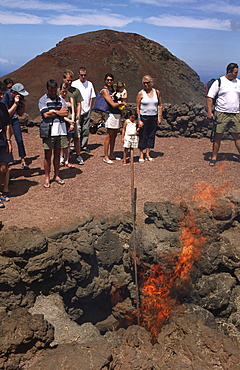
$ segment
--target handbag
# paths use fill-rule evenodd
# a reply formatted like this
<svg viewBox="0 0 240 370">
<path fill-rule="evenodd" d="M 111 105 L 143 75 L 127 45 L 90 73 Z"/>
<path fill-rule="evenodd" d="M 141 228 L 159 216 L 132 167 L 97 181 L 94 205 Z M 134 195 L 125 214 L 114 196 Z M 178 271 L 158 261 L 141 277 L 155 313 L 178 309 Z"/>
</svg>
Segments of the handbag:
<svg viewBox="0 0 240 370">
<path fill-rule="evenodd" d="M 49 138 L 51 135 L 51 129 L 52 123 L 48 122 L 46 122 L 42 121 L 40 125 L 40 137 L 43 138 Z"/>
<path fill-rule="evenodd" d="M 95 100 L 94 105 L 92 109 L 93 110 L 97 110 L 102 111 L 108 113 L 109 113 L 109 105 L 102 95 L 101 92 L 98 92 Z"/>
</svg>

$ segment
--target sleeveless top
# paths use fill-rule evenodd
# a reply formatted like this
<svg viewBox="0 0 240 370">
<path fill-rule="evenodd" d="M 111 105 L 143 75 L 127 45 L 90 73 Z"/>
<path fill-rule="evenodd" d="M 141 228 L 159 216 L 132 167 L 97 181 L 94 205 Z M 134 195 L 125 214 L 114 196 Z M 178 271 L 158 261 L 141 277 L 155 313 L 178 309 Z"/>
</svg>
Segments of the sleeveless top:
<svg viewBox="0 0 240 370">
<path fill-rule="evenodd" d="M 117 108 L 112 107 L 109 103 L 108 106 L 109 104 L 109 113 L 117 114 L 121 114 L 119 109 Z M 111 97 L 114 92 L 113 90 L 110 90 L 105 87 L 103 87 L 103 89 L 107 89 L 109 92 L 109 93 Z"/>
<path fill-rule="evenodd" d="M 136 127 L 136 122 L 133 122 L 129 119 L 126 120 L 127 123 L 126 128 L 125 135 L 129 135 L 130 136 L 135 135 L 137 134 Z"/>
<path fill-rule="evenodd" d="M 151 89 L 153 90 L 153 96 L 151 99 L 148 95 L 144 89 L 142 91 L 142 97 L 140 107 L 140 113 L 141 115 L 145 115 L 154 116 L 158 114 L 158 97 L 155 89 Z"/>
</svg>

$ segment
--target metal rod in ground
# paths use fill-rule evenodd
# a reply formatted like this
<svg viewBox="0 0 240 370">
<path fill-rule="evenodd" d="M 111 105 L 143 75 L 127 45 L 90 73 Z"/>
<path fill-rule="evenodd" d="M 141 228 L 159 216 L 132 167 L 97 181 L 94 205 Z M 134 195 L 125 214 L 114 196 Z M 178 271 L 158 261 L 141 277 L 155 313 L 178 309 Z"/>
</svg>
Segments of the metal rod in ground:
<svg viewBox="0 0 240 370">
<path fill-rule="evenodd" d="M 134 163 L 133 152 L 133 148 L 130 148 L 130 158 L 131 178 L 131 197 L 132 205 L 133 225 L 133 239 L 132 237 L 133 243 L 133 252 L 134 272 L 135 277 L 136 293 L 136 297 L 137 317 L 137 323 L 139 326 L 139 312 L 140 314 L 139 307 L 139 296 L 138 277 L 137 270 L 136 249 L 136 206 L 137 194 L 137 190 L 134 186 Z"/>
</svg>

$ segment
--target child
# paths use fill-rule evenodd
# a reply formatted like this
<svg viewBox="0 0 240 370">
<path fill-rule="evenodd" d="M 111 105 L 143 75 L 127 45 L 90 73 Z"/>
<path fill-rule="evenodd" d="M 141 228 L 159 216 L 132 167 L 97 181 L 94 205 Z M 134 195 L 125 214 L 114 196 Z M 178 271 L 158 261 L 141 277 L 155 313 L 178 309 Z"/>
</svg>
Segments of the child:
<svg viewBox="0 0 240 370">
<path fill-rule="evenodd" d="M 126 103 L 127 97 L 128 96 L 127 91 L 125 88 L 125 84 L 119 81 L 118 82 L 114 87 L 115 91 L 112 95 L 115 102 L 122 103 L 120 102 Z M 121 115 L 123 118 L 123 112 L 125 105 L 123 105 L 118 108 L 121 110 L 122 110 Z"/>
<path fill-rule="evenodd" d="M 71 168 L 75 166 L 69 162 L 70 144 L 71 138 L 73 138 L 75 120 L 74 101 L 72 97 L 68 97 L 68 84 L 63 82 L 60 86 L 60 91 L 59 95 L 65 100 L 69 111 L 69 113 L 68 117 L 63 117 L 66 122 L 67 129 L 68 147 L 61 150 L 60 164 L 69 168 Z"/>
<path fill-rule="evenodd" d="M 137 127 L 136 118 L 137 116 L 135 112 L 131 110 L 129 110 L 126 115 L 126 119 L 123 125 L 122 134 L 122 140 L 124 149 L 123 158 L 122 164 L 125 165 L 127 164 L 127 156 L 128 150 L 129 148 L 133 149 L 138 147 L 138 143 L 137 132 L 141 129 Z"/>
</svg>

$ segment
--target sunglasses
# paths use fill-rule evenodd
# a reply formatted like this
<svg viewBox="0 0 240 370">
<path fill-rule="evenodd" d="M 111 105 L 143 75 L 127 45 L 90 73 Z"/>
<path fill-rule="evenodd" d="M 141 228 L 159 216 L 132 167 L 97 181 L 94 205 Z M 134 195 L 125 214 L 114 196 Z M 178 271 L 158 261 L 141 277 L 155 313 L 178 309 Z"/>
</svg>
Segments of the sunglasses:
<svg viewBox="0 0 240 370">
<path fill-rule="evenodd" d="M 144 86 L 146 84 L 150 84 L 150 80 L 149 82 L 143 82 Z"/>
<path fill-rule="evenodd" d="M 113 81 L 113 79 L 106 79 L 106 81 Z"/>
<path fill-rule="evenodd" d="M 81 77 L 84 77 L 88 74 L 80 74 Z"/>
</svg>

